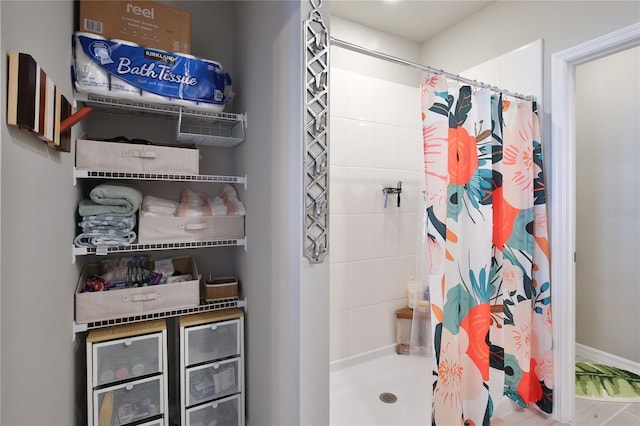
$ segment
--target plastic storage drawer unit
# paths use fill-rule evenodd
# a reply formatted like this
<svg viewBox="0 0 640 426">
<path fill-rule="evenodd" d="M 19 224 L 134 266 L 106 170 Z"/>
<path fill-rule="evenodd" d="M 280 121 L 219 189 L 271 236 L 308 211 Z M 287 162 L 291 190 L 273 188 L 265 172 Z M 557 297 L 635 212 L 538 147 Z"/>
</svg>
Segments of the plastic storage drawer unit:
<svg viewBox="0 0 640 426">
<path fill-rule="evenodd" d="M 241 419 L 242 402 L 239 394 L 192 408 L 187 410 L 186 415 L 188 425 L 193 425 L 202 424 L 207 425 L 208 419 L 216 419 L 215 426 L 242 426 Z"/>
</svg>

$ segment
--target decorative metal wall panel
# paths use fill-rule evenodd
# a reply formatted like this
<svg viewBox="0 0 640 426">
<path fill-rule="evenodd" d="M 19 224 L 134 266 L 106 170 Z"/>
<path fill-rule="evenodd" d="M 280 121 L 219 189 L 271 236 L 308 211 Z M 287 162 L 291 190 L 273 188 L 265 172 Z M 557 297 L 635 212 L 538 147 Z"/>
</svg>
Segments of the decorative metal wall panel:
<svg viewBox="0 0 640 426">
<path fill-rule="evenodd" d="M 329 34 L 320 11 L 322 0 L 309 0 L 313 8 L 304 26 L 305 54 L 305 97 L 306 101 L 304 139 L 305 148 L 304 153 L 305 194 L 304 199 L 305 214 L 304 227 L 304 256 L 312 263 L 322 263 L 328 252 L 329 240 L 329 217 L 328 213 L 329 179 L 328 173 L 329 161 L 329 84 Z"/>
</svg>

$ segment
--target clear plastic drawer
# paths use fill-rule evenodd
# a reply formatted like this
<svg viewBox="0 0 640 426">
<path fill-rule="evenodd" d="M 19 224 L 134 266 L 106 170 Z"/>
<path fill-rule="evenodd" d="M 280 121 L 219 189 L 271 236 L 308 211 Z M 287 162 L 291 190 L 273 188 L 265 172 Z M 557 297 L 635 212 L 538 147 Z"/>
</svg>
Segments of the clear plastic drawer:
<svg viewBox="0 0 640 426">
<path fill-rule="evenodd" d="M 205 404 L 186 410 L 187 425 L 191 426 L 215 424 L 217 426 L 239 426 L 243 423 L 241 414 L 242 406 L 239 394 L 230 397 Z"/>
<path fill-rule="evenodd" d="M 123 425 L 158 416 L 164 412 L 162 376 L 148 378 L 94 391 L 94 404 L 97 408 L 94 412 L 94 425 Z"/>
<path fill-rule="evenodd" d="M 240 319 L 218 322 L 201 326 L 187 327 L 185 333 L 185 345 L 187 365 L 192 365 L 224 358 L 240 355 Z"/>
<path fill-rule="evenodd" d="M 142 423 L 135 426 L 164 426 L 164 420 L 162 419 L 157 419 L 159 420 L 154 420 L 150 422 Z"/>
<path fill-rule="evenodd" d="M 228 396 L 237 393 L 241 391 L 240 382 L 242 384 L 240 358 L 230 359 L 231 360 L 222 361 L 191 368 L 187 370 L 186 378 L 187 400 L 187 406 L 193 405 L 203 402 Z"/>
<path fill-rule="evenodd" d="M 127 338 L 93 344 L 93 384 L 104 385 L 119 381 L 126 380 L 160 372 L 162 371 L 162 333 Z"/>
</svg>

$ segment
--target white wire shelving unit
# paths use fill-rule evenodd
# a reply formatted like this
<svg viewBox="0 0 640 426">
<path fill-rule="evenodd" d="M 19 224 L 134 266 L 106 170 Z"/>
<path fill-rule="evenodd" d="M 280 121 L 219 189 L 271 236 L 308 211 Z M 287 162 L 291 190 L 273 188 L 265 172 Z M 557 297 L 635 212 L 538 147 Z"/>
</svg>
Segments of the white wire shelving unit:
<svg viewBox="0 0 640 426">
<path fill-rule="evenodd" d="M 246 191 L 247 185 L 247 176 L 200 175 L 190 174 L 163 173 L 153 172 L 136 172 L 112 170 L 87 170 L 74 168 L 74 187 L 77 183 L 77 179 L 90 179 L 94 178 L 99 179 L 128 180 L 176 181 L 215 183 L 242 184 Z"/>
<path fill-rule="evenodd" d="M 212 302 L 203 302 L 197 306 L 173 309 L 169 310 L 106 320 L 83 323 L 73 322 L 73 337 L 75 340 L 75 334 L 94 329 L 119 325 L 129 324 L 144 321 L 158 319 L 164 319 L 179 316 L 232 308 L 246 308 L 248 300 L 244 299 L 231 298 L 229 299 L 223 299 Z"/>
<path fill-rule="evenodd" d="M 95 111 L 124 116 L 135 116 L 148 118 L 173 119 L 176 124 L 176 140 L 178 144 L 199 145 L 205 145 L 221 147 L 233 147 L 244 141 L 244 131 L 247 126 L 247 113 L 242 114 L 223 112 L 218 112 L 188 108 L 182 105 L 172 103 L 160 104 L 138 101 L 130 99 L 113 98 L 108 96 L 79 92 L 75 92 L 75 100 L 91 108 Z"/>
<path fill-rule="evenodd" d="M 175 140 L 177 144 L 188 145 L 200 145 L 231 148 L 244 141 L 247 118 L 246 113 L 241 114 L 193 109 L 174 103 L 159 104 L 86 93 L 76 92 L 74 99 L 85 106 L 91 107 L 94 111 L 119 116 L 147 118 L 175 122 L 176 128 Z M 241 184 L 247 189 L 247 176 L 232 176 L 120 171 L 114 170 L 87 170 L 74 168 L 72 184 L 77 185 L 77 179 L 91 179 L 134 180 Z M 136 243 L 124 246 L 80 247 L 72 246 L 73 264 L 77 256 L 102 255 L 136 252 L 240 246 L 247 250 L 247 236 L 240 238 L 227 238 L 204 241 L 182 242 Z M 202 302 L 197 306 L 173 309 L 113 319 L 84 323 L 73 322 L 73 337 L 78 333 L 93 329 L 150 320 L 238 307 L 242 308 L 246 307 L 246 299 L 231 298 L 210 302 Z"/>
</svg>

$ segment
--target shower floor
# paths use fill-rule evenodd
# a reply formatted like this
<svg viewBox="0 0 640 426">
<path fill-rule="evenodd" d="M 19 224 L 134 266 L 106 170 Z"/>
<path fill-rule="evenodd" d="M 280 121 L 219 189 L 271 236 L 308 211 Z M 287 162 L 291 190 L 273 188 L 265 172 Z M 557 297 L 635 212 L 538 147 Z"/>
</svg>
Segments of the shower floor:
<svg viewBox="0 0 640 426">
<path fill-rule="evenodd" d="M 430 424 L 431 396 L 431 359 L 417 356 L 398 355 L 390 348 L 359 362 L 349 362 L 348 366 L 338 367 L 334 364 L 330 375 L 330 426 L 426 426 Z M 621 426 L 640 425 L 640 404 L 589 401 L 582 399 L 576 399 L 576 421 L 565 424 L 557 422 L 534 409 L 522 409 L 504 397 L 496 406 L 491 425 L 498 426 L 558 426 L 562 425 L 589 426 Z M 386 403 L 380 400 L 381 393 L 393 393 L 397 398 L 396 403 Z"/>
<path fill-rule="evenodd" d="M 431 380 L 431 359 L 417 356 L 398 355 L 390 349 L 380 356 L 345 367 L 332 369 L 330 377 L 330 425 L 335 426 L 346 426 L 401 425 L 405 426 L 429 424 L 429 415 L 431 407 Z M 382 393 L 392 393 L 398 398 L 395 403 L 385 403 L 379 398 Z"/>
</svg>

